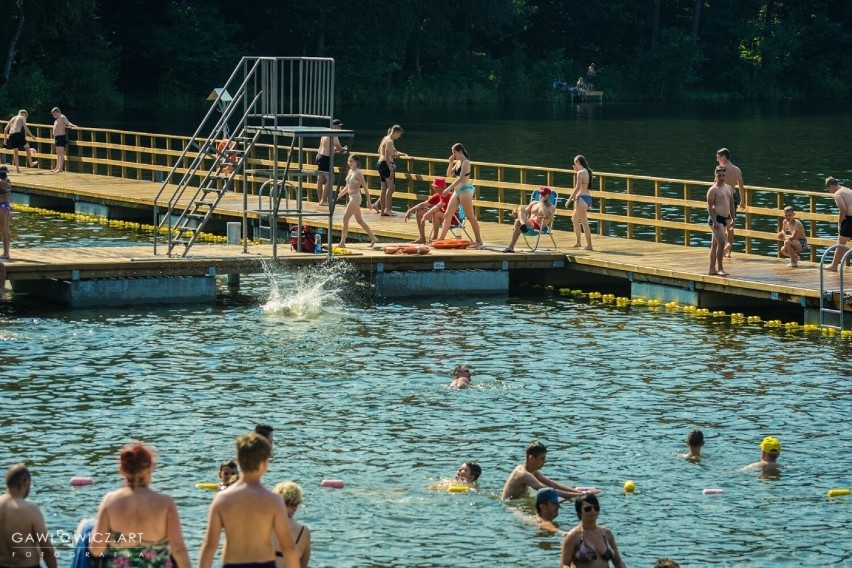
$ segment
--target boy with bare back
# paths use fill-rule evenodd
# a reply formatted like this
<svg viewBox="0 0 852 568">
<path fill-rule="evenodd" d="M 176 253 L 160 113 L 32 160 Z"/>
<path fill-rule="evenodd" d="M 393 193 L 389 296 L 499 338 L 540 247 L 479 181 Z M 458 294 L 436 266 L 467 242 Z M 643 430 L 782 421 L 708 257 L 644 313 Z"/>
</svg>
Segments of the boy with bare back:
<svg viewBox="0 0 852 568">
<path fill-rule="evenodd" d="M 57 558 L 42 514 L 38 506 L 27 500 L 32 484 L 31 473 L 24 464 L 15 464 L 8 468 L 5 481 L 6 491 L 0 497 L 0 566 L 11 568 L 19 568 L 39 566 L 42 559 L 48 568 L 57 568 Z"/>
<path fill-rule="evenodd" d="M 338 137 L 323 136 L 320 140 L 318 151 L 316 158 L 317 172 L 317 187 L 318 205 L 323 206 L 328 206 L 328 197 L 330 186 L 331 152 L 344 153 L 348 151 L 348 147 L 341 145 Z M 343 125 L 342 121 L 338 119 L 333 119 L 331 129 L 340 130 Z"/>
<path fill-rule="evenodd" d="M 732 188 L 734 204 L 737 209 L 744 210 L 746 205 L 745 200 L 745 191 L 741 169 L 730 162 L 730 151 L 726 148 L 722 148 L 717 151 L 716 156 L 718 164 L 726 169 L 726 183 Z M 728 225 L 727 236 L 727 243 L 725 247 L 724 253 L 727 258 L 731 258 L 732 249 L 736 219 L 736 211 L 732 210 L 731 214 L 732 222 Z"/>
<path fill-rule="evenodd" d="M 76 128 L 75 124 L 71 123 L 58 107 L 55 107 L 50 111 L 55 120 L 53 128 L 54 142 L 57 159 L 56 167 L 50 171 L 58 174 L 64 171 L 65 161 L 65 151 L 68 144 L 67 131 L 70 128 Z"/>
<path fill-rule="evenodd" d="M 19 165 L 19 150 L 24 150 L 26 164 L 31 167 L 36 167 L 37 163 L 30 162 L 30 147 L 27 141 L 27 135 L 31 138 L 35 137 L 30 130 L 26 123 L 28 116 L 28 112 L 22 108 L 19 113 L 11 118 L 4 128 L 4 133 L 7 137 L 5 143 L 5 148 L 13 150 L 14 162 L 17 173 L 21 173 Z"/>
<path fill-rule="evenodd" d="M 709 188 L 707 195 L 707 204 L 709 217 L 708 222 L 712 229 L 712 239 L 711 243 L 709 275 L 717 275 L 725 277 L 729 275 L 723 268 L 723 260 L 726 242 L 726 229 L 734 210 L 733 192 L 730 186 L 726 184 L 726 168 L 718 165 L 715 170 L 715 184 Z"/>
<path fill-rule="evenodd" d="M 852 236 L 852 189 L 839 184 L 838 180 L 833 177 L 829 177 L 825 179 L 825 189 L 832 194 L 838 207 L 838 245 L 845 245 Z M 839 248 L 836 249 L 833 261 L 827 270 L 837 272 L 839 264 L 846 250 Z"/>
<path fill-rule="evenodd" d="M 199 568 L 210 568 L 218 548 L 220 533 L 225 530 L 226 540 L 222 556 L 222 568 L 275 568 L 276 551 L 273 545 L 272 534 L 276 535 L 288 568 L 300 568 L 300 560 L 291 535 L 288 513 L 284 502 L 280 497 L 262 486 L 261 481 L 268 468 L 272 445 L 264 437 L 256 433 L 250 433 L 237 438 L 237 460 L 242 473 L 241 479 L 224 491 L 217 494 L 210 506 L 207 529 L 201 551 Z"/>
<path fill-rule="evenodd" d="M 370 207 L 383 216 L 397 216 L 392 210 L 391 203 L 392 197 L 395 190 L 395 179 L 394 179 L 396 167 L 394 162 L 394 158 L 407 155 L 395 149 L 395 141 L 399 139 L 403 133 L 403 128 L 399 125 L 394 125 L 388 130 L 388 134 L 382 139 L 378 149 L 379 161 L 377 165 L 377 169 L 379 173 L 381 182 L 381 191 L 380 196 L 377 201 Z"/>
<path fill-rule="evenodd" d="M 525 463 L 517 466 L 510 474 L 506 481 L 502 491 L 501 500 L 514 499 L 525 495 L 528 487 L 538 490 L 545 487 L 550 487 L 556 490 L 557 495 L 565 500 L 581 496 L 585 492 L 598 493 L 597 489 L 591 488 L 585 491 L 563 485 L 551 480 L 542 474 L 540 470 L 546 462 L 547 450 L 545 446 L 537 441 L 532 441 L 527 449 Z"/>
</svg>

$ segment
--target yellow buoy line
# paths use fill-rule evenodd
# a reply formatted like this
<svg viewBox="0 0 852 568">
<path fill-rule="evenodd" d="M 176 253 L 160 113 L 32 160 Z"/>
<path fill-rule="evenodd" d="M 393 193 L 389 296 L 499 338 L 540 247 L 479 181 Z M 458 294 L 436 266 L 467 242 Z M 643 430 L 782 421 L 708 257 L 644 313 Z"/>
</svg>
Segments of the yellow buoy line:
<svg viewBox="0 0 852 568">
<path fill-rule="evenodd" d="M 56 211 L 43 208 L 31 207 L 26 205 L 16 204 L 14 208 L 18 211 L 36 214 L 46 216 L 56 216 L 64 219 L 96 223 L 115 228 L 147 232 L 153 234 L 155 228 L 153 225 L 107 218 L 108 217 L 94 216 L 85 214 L 64 212 Z M 224 244 L 228 242 L 226 236 L 211 233 L 201 232 L 196 238 L 197 241 L 209 243 Z M 160 227 L 158 231 L 161 234 L 168 234 L 168 227 Z M 260 244 L 256 241 L 250 241 L 249 244 Z M 177 235 L 179 231 L 173 230 L 173 235 Z"/>
<path fill-rule="evenodd" d="M 697 319 L 724 320 L 729 320 L 732 325 L 753 325 L 769 329 L 783 330 L 787 333 L 820 334 L 826 337 L 841 337 L 845 339 L 852 339 L 852 330 L 844 330 L 839 332 L 835 327 L 821 327 L 816 324 L 800 324 L 794 321 L 786 322 L 777 319 L 765 320 L 756 315 L 747 315 L 738 312 L 730 314 L 721 310 L 712 310 L 689 305 L 682 306 L 676 301 L 665 302 L 662 300 L 637 297 L 633 298 L 619 296 L 594 291 L 588 292 L 579 289 L 557 288 L 550 286 L 532 285 L 533 289 L 541 289 L 578 299 L 587 299 L 591 303 L 598 303 L 619 308 L 647 307 L 649 311 L 658 312 L 674 313 L 678 312 Z"/>
</svg>

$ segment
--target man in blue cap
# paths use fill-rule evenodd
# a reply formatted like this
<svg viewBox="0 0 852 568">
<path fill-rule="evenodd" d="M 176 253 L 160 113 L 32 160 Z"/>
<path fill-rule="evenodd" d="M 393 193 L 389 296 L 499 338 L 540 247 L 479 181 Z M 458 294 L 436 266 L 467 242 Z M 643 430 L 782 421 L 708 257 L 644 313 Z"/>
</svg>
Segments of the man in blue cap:
<svg viewBox="0 0 852 568">
<path fill-rule="evenodd" d="M 553 523 L 553 520 L 558 516 L 560 507 L 560 501 L 556 489 L 548 487 L 537 490 L 536 497 L 536 504 L 537 520 L 541 528 L 555 532 L 559 531 Z"/>
</svg>

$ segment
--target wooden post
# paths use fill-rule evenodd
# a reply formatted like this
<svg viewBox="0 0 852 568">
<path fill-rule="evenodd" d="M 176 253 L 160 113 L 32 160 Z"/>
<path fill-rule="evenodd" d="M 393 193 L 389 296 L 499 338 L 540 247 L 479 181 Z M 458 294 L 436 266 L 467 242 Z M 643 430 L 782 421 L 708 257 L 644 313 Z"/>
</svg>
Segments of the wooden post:
<svg viewBox="0 0 852 568">
<path fill-rule="evenodd" d="M 661 181 L 658 179 L 654 181 L 654 190 L 655 198 L 659 199 L 661 196 Z M 655 227 L 655 242 L 660 243 L 662 235 L 662 229 L 659 225 Z M 660 222 L 661 219 L 661 205 L 658 201 L 655 205 L 655 219 Z"/>
<path fill-rule="evenodd" d="M 627 228 L 627 239 L 633 239 L 633 223 L 631 219 L 633 216 L 633 203 L 631 197 L 633 194 L 633 178 L 629 176 L 626 180 L 626 191 L 627 201 L 626 206 Z"/>
<path fill-rule="evenodd" d="M 690 246 L 691 233 L 690 229 L 691 221 L 691 212 L 689 207 L 683 204 L 684 220 L 684 246 Z M 690 191 L 690 183 L 683 183 L 683 198 L 684 202 L 689 201 Z"/>
</svg>

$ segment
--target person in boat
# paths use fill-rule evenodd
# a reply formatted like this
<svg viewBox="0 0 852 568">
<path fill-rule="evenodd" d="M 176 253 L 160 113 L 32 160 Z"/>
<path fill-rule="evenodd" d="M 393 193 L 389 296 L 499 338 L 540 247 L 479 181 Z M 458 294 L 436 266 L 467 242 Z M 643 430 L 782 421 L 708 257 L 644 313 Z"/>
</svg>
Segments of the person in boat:
<svg viewBox="0 0 852 568">
<path fill-rule="evenodd" d="M 470 369 L 467 365 L 457 365 L 452 373 L 452 381 L 449 386 L 452 388 L 461 389 L 469 388 L 472 376 Z"/>
<path fill-rule="evenodd" d="M 610 567 L 610 563 L 617 568 L 627 568 L 620 555 L 617 544 L 613 534 L 608 528 L 597 524 L 600 511 L 600 505 L 596 496 L 592 494 L 580 496 L 574 503 L 576 512 L 580 523 L 565 535 L 561 548 L 561 554 L 560 567 L 568 566 L 598 568 Z"/>
<path fill-rule="evenodd" d="M 425 244 L 427 241 L 425 235 L 425 225 L 427 221 L 432 221 L 432 232 L 429 240 L 433 241 L 437 238 L 438 232 L 443 221 L 446 209 L 452 195 L 442 193 L 446 188 L 446 180 L 442 177 L 438 177 L 433 180 L 432 185 L 434 192 L 429 198 L 411 208 L 406 212 L 404 220 L 406 221 L 413 215 L 415 215 L 419 233 L 419 239 L 414 241 L 413 244 Z M 453 225 L 457 225 L 461 222 L 456 215 L 453 221 Z"/>
<path fill-rule="evenodd" d="M 124 486 L 105 495 L 100 505 L 89 545 L 90 552 L 96 557 L 103 557 L 105 568 L 173 568 L 172 558 L 179 568 L 191 568 L 190 560 L 183 537 L 178 510 L 173 498 L 150 489 L 155 463 L 155 456 L 152 449 L 140 442 L 123 447 L 119 455 L 119 472 L 124 480 Z"/>
<path fill-rule="evenodd" d="M 341 145 L 338 137 L 324 136 L 320 138 L 320 143 L 316 157 L 317 173 L 317 190 L 318 204 L 323 207 L 328 205 L 330 182 L 329 184 L 331 165 L 331 152 L 343 153 L 348 150 L 347 146 Z M 344 124 L 338 119 L 333 119 L 331 129 L 340 130 Z"/>
<path fill-rule="evenodd" d="M 240 480 L 227 490 L 217 493 L 210 506 L 207 525 L 198 564 L 199 568 L 211 568 L 218 548 L 221 532 L 225 532 L 226 541 L 222 555 L 222 568 L 236 568 L 240 565 L 248 564 L 255 568 L 276 568 L 276 549 L 273 545 L 272 534 L 277 538 L 285 568 L 300 568 L 300 560 L 291 532 L 288 513 L 281 497 L 263 487 L 262 479 L 268 468 L 273 448 L 268 440 L 259 434 L 253 432 L 237 438 L 237 461 L 242 473 Z"/>
<path fill-rule="evenodd" d="M 781 469 L 781 464 L 777 462 L 781 452 L 781 444 L 779 440 L 772 436 L 767 436 L 760 442 L 760 460 L 743 468 L 744 470 L 757 469 L 765 471 L 775 471 Z"/>
<path fill-rule="evenodd" d="M 5 479 L 5 491 L 0 497 L 0 566 L 13 568 L 39 565 L 39 559 L 43 560 L 48 568 L 57 568 L 57 557 L 43 516 L 38 506 L 27 500 L 32 486 L 32 475 L 25 464 L 14 464 L 7 469 Z"/>
<path fill-rule="evenodd" d="M 511 213 L 516 220 L 514 224 L 513 233 L 510 244 L 502 251 L 506 253 L 513 253 L 515 245 L 522 233 L 526 233 L 531 230 L 536 231 L 540 231 L 554 217 L 556 206 L 550 202 L 550 197 L 553 191 L 548 187 L 541 187 L 539 190 L 539 200 L 524 206 L 520 206 L 517 210 Z"/>
<path fill-rule="evenodd" d="M 475 242 L 471 248 L 483 248 L 483 243 L 480 233 L 480 227 L 473 208 L 473 199 L 475 188 L 470 182 L 470 178 L 472 171 L 472 165 L 465 147 L 460 143 L 455 143 L 451 149 L 451 155 L 448 160 L 447 177 L 455 177 L 454 181 L 444 190 L 443 195 L 452 195 L 447 206 L 445 215 L 438 240 L 444 240 L 449 230 L 459 207 L 463 207 L 465 214 L 474 234 Z"/>
<path fill-rule="evenodd" d="M 342 221 L 342 227 L 340 235 L 339 247 L 345 248 L 347 239 L 350 219 L 354 217 L 357 222 L 367 234 L 371 241 L 369 247 L 372 248 L 378 241 L 368 224 L 364 221 L 361 211 L 361 205 L 362 201 L 361 188 L 367 189 L 367 184 L 363 174 L 360 168 L 360 158 L 354 154 L 349 156 L 347 162 L 349 169 L 346 179 L 346 191 L 341 193 L 341 195 L 348 195 L 349 199 Z"/>
<path fill-rule="evenodd" d="M 526 449 L 525 462 L 517 466 L 509 475 L 502 490 L 501 499 L 514 499 L 525 495 L 528 487 L 537 490 L 546 487 L 550 487 L 556 490 L 559 497 L 566 499 L 571 499 L 584 495 L 586 491 L 597 493 L 596 489 L 581 490 L 558 483 L 546 477 L 541 471 L 546 462 L 547 454 L 547 448 L 538 441 L 532 441 Z"/>
<path fill-rule="evenodd" d="M 797 268 L 800 258 L 798 253 L 801 253 L 807 245 L 807 240 L 804 226 L 799 220 L 795 218 L 795 210 L 791 205 L 784 208 L 784 219 L 782 225 L 782 229 L 777 236 L 780 243 L 780 253 L 785 256 L 790 257 L 790 262 L 786 265 L 791 268 Z"/>
<path fill-rule="evenodd" d="M 724 167 L 726 171 L 726 183 L 732 188 L 735 209 L 731 213 L 731 221 L 728 225 L 727 236 L 727 241 L 725 246 L 724 253 L 727 258 L 731 258 L 736 220 L 736 209 L 744 210 L 746 206 L 745 193 L 742 173 L 740 168 L 730 162 L 730 151 L 726 148 L 722 148 L 717 151 L 716 156 L 718 165 Z"/>
<path fill-rule="evenodd" d="M 275 485 L 273 492 L 282 497 L 286 507 L 289 518 L 291 535 L 295 535 L 295 543 L 300 559 L 300 567 L 305 568 L 309 565 L 311 550 L 311 533 L 310 528 L 295 519 L 295 513 L 303 501 L 303 489 L 293 481 L 285 481 Z M 276 549 L 276 568 L 286 568 L 276 539 L 273 543 Z"/>
<path fill-rule="evenodd" d="M 590 192 L 593 180 L 593 173 L 584 155 L 577 155 L 573 161 L 573 168 L 575 172 L 575 186 L 571 195 L 565 203 L 565 207 L 570 207 L 571 203 L 575 203 L 572 218 L 576 238 L 576 242 L 572 248 L 581 248 L 581 235 L 585 232 L 586 245 L 585 250 L 593 250 L 592 244 L 591 233 L 588 223 L 588 211 L 593 207 L 593 201 Z"/>
<path fill-rule="evenodd" d="M 723 267 L 723 260 L 726 243 L 726 228 L 731 219 L 731 215 L 734 210 L 733 196 L 731 188 L 726 182 L 726 168 L 720 165 L 715 168 L 715 183 L 709 189 L 707 193 L 707 205 L 709 217 L 708 222 L 712 230 L 712 236 L 710 252 L 710 263 L 708 275 L 729 276 Z"/>
</svg>

